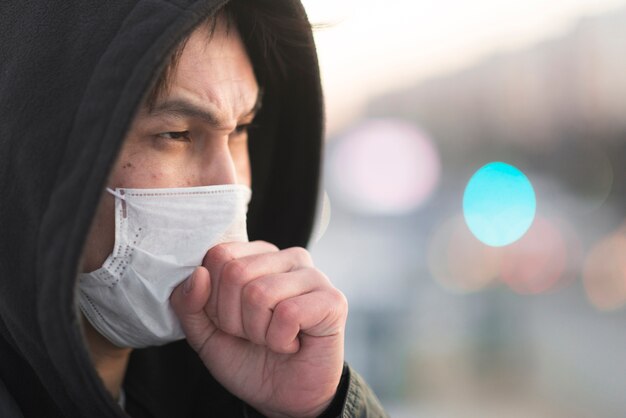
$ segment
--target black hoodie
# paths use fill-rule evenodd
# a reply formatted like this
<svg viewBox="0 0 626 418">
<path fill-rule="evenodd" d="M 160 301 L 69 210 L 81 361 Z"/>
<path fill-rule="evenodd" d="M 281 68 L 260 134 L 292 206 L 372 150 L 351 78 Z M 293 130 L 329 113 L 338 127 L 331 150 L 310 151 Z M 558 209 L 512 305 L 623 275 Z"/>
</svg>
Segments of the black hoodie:
<svg viewBox="0 0 626 418">
<path fill-rule="evenodd" d="M 222 6 L 226 0 L 1 0 L 0 5 L 0 315 L 0 417 L 120 417 L 125 415 L 103 386 L 88 356 L 75 300 L 76 280 L 85 239 L 105 182 L 136 109 L 174 48 L 199 22 Z M 259 51 L 255 49 L 251 30 L 239 28 L 256 70 L 265 85 L 264 105 L 256 119 L 260 127 L 250 145 L 253 198 L 250 205 L 248 226 L 250 238 L 270 241 L 282 248 L 306 244 L 312 227 L 318 184 L 323 128 L 322 100 L 317 60 L 310 30 L 299 41 L 278 43 L 286 57 L 282 77 L 264 73 Z M 125 378 L 126 412 L 135 417 L 236 417 L 256 414 L 214 380 L 189 346 L 183 341 L 160 347 L 133 351 Z M 338 393 L 327 416 L 380 416 L 384 414 L 361 378 L 346 366 Z M 307 21 L 301 4 L 295 0 L 254 0 L 275 14 Z"/>
</svg>

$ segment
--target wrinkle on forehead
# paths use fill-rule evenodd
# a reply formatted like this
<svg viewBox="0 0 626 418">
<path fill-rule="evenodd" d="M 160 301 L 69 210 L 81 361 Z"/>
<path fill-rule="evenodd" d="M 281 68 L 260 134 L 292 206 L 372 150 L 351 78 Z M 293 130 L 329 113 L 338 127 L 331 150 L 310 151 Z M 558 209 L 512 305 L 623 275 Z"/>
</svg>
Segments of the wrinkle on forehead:
<svg viewBox="0 0 626 418">
<path fill-rule="evenodd" d="M 183 96 L 199 103 L 209 103 L 216 107 L 218 111 L 228 118 L 236 118 L 249 112 L 256 102 L 258 93 L 258 86 L 250 60 L 236 28 L 230 27 L 227 32 L 226 23 L 218 23 L 208 43 L 209 30 L 205 25 L 200 27 L 193 32 L 186 44 L 174 73 L 168 96 Z"/>
</svg>

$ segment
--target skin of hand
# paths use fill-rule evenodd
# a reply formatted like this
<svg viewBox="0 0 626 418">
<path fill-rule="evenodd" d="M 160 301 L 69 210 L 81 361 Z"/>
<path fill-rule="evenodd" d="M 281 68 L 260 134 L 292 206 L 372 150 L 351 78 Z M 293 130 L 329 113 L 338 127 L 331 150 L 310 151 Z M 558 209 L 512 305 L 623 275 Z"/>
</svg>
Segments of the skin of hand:
<svg viewBox="0 0 626 418">
<path fill-rule="evenodd" d="M 327 408 L 335 394 L 343 368 L 345 326 L 348 308 L 345 296 L 333 286 L 325 275 L 315 268 L 309 254 L 305 249 L 297 247 L 280 250 L 270 243 L 257 241 L 219 244 L 208 251 L 201 266 L 197 267 L 191 276 L 174 290 L 170 299 L 174 311 L 180 320 L 189 343 L 197 352 L 212 375 L 230 391 L 263 414 L 270 417 L 316 417 Z"/>
</svg>

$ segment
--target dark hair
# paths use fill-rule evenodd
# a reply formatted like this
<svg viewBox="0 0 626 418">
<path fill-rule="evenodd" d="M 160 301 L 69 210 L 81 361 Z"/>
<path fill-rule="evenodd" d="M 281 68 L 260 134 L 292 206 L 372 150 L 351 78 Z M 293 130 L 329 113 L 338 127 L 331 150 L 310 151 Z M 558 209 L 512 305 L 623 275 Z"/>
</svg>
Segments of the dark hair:
<svg viewBox="0 0 626 418">
<path fill-rule="evenodd" d="M 263 89 L 268 83 L 277 82 L 287 77 L 287 60 L 289 48 L 303 48 L 308 46 L 308 39 L 311 35 L 311 26 L 305 16 L 293 16 L 287 15 L 275 6 L 276 1 L 268 0 L 231 0 L 223 6 L 215 13 L 204 20 L 200 25 L 207 25 L 209 29 L 209 42 L 213 35 L 219 19 L 224 19 L 227 26 L 227 32 L 234 24 L 238 31 L 250 56 L 259 86 Z M 149 108 L 153 107 L 160 96 L 169 89 L 171 79 L 189 36 L 180 42 L 170 56 L 165 66 L 154 82 L 153 86 L 146 96 L 146 103 Z M 291 66 L 307 71 L 296 63 L 291 62 Z"/>
</svg>

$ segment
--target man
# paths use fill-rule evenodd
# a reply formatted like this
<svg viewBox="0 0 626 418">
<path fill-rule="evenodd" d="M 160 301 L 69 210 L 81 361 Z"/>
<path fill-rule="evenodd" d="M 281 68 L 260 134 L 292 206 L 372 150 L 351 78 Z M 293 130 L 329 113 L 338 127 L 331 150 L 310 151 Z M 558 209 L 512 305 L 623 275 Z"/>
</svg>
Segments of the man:
<svg viewBox="0 0 626 418">
<path fill-rule="evenodd" d="M 344 297 L 316 267 L 304 247 L 310 232 L 317 188 L 321 140 L 321 104 L 317 66 L 311 35 L 301 7 L 297 1 L 152 1 L 130 2 L 12 2 L 2 10 L 0 88 L 2 116 L 0 185 L 3 198 L 0 215 L 4 237 L 0 245 L 0 411 L 2 416 L 125 416 L 141 417 L 250 416 L 287 417 L 384 416 L 383 411 L 363 381 L 342 362 L 347 304 Z M 252 188 L 247 230 L 244 216 Z"/>
</svg>

